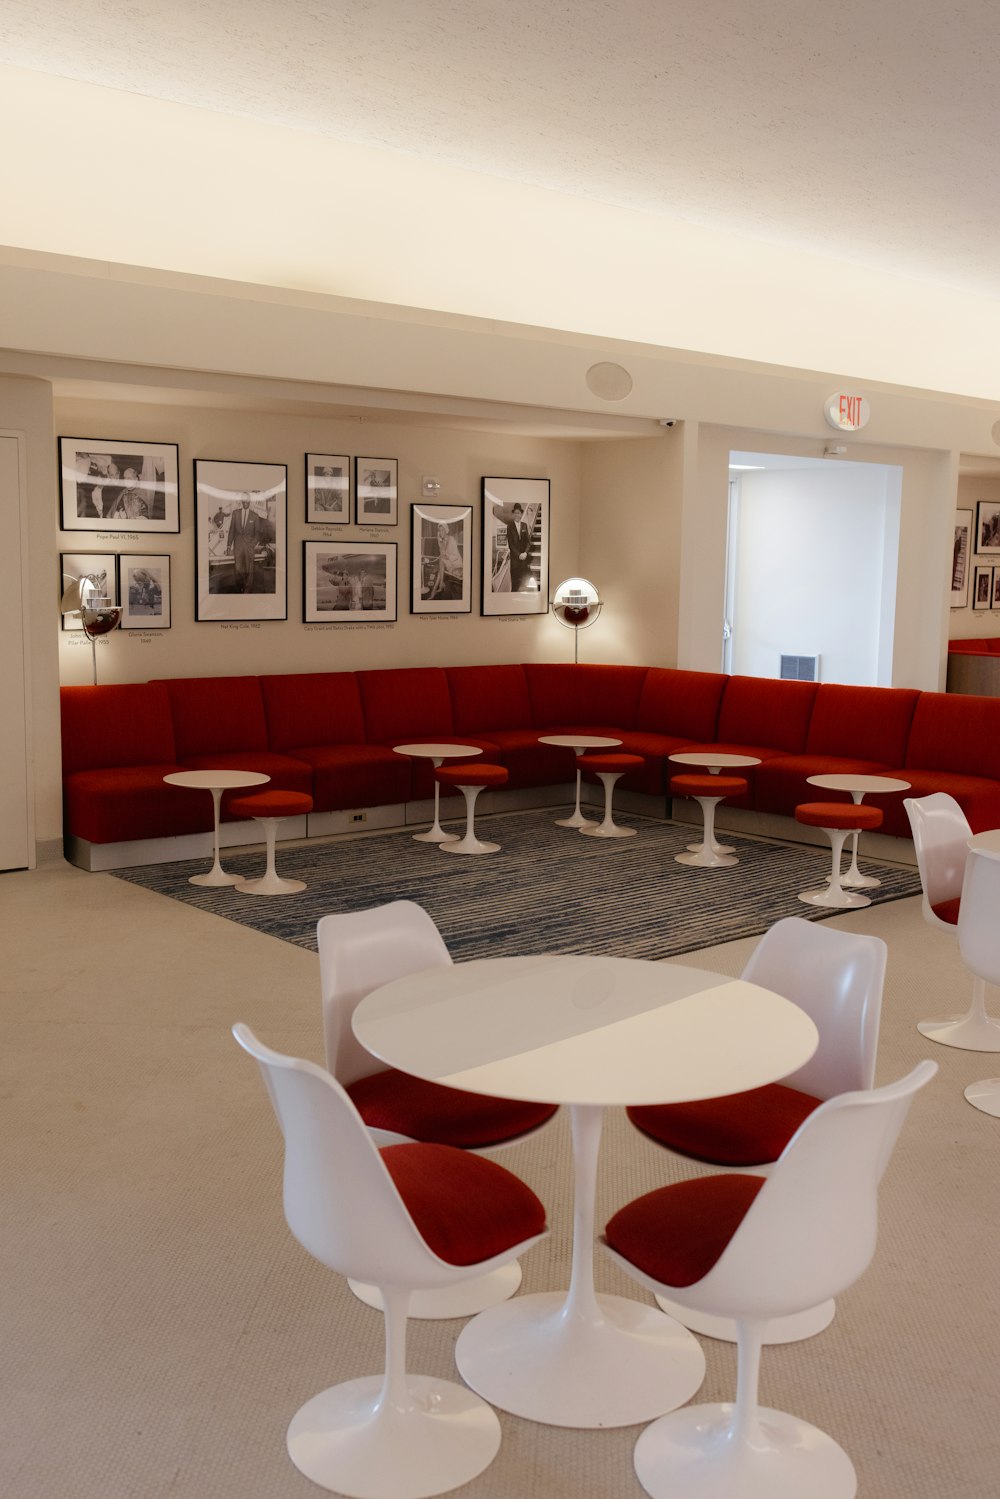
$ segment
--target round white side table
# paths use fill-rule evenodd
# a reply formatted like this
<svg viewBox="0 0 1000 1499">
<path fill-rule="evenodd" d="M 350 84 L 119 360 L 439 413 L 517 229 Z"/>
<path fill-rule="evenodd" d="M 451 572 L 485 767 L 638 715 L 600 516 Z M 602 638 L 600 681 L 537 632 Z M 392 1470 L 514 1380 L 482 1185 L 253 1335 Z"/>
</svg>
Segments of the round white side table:
<svg viewBox="0 0 1000 1499">
<path fill-rule="evenodd" d="M 807 778 L 808 783 L 823 789 L 850 793 L 855 804 L 860 804 L 866 794 L 899 792 L 910 789 L 910 783 L 900 779 L 872 774 L 832 774 L 813 775 Z M 848 871 L 841 875 L 841 886 L 850 889 L 877 888 L 882 882 L 875 877 L 862 874 L 857 864 L 858 842 L 858 831 L 852 833 L 852 856 Z"/>
<path fill-rule="evenodd" d="M 271 780 L 267 774 L 225 769 L 206 769 L 170 773 L 163 778 L 166 783 L 190 789 L 201 789 L 210 791 L 213 799 L 214 815 L 214 860 L 211 870 L 203 874 L 191 876 L 188 882 L 201 886 L 232 886 L 241 882 L 245 876 L 228 874 L 221 868 L 219 842 L 221 794 L 225 790 L 253 787 L 267 783 Z"/>
<path fill-rule="evenodd" d="M 611 749 L 621 745 L 621 739 L 601 736 L 572 735 L 539 736 L 539 743 L 572 749 L 577 759 L 576 782 L 576 796 L 574 812 L 569 818 L 555 820 L 555 825 L 579 829 L 592 827 L 596 825 L 595 821 L 587 818 L 582 814 L 580 802 L 581 790 L 581 775 L 580 758 L 587 749 Z"/>
<path fill-rule="evenodd" d="M 415 758 L 429 758 L 436 769 L 446 758 L 467 759 L 483 754 L 482 749 L 474 746 L 450 743 L 417 742 L 397 745 L 393 747 L 395 753 Z M 432 827 L 428 831 L 412 834 L 414 840 L 436 843 L 447 843 L 457 840 L 457 835 L 443 830 L 440 824 L 440 786 L 435 780 L 434 791 L 434 818 Z"/>
</svg>

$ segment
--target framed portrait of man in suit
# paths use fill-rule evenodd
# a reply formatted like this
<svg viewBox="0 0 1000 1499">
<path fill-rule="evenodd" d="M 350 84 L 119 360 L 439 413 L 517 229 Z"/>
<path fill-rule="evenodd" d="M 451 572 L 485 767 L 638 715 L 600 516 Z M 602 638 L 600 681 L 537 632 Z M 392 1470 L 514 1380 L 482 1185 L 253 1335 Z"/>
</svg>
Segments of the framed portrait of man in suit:
<svg viewBox="0 0 1000 1499">
<path fill-rule="evenodd" d="M 482 572 L 481 615 L 502 616 L 545 614 L 548 610 L 550 480 L 544 479 L 498 477 L 482 477 Z"/>
<path fill-rule="evenodd" d="M 195 459 L 196 617 L 197 621 L 285 620 L 287 615 L 287 465 Z"/>
</svg>

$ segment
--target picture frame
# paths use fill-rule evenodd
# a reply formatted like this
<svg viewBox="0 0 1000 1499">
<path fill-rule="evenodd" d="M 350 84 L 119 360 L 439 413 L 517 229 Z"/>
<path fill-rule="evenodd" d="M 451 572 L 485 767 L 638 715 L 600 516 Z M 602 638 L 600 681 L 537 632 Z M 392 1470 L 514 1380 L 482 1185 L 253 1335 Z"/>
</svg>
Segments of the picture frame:
<svg viewBox="0 0 1000 1499">
<path fill-rule="evenodd" d="M 550 500 L 550 481 L 546 479 L 483 476 L 482 481 L 482 581 L 480 611 L 483 616 L 541 615 L 548 612 Z M 518 554 L 517 541 L 525 543 Z"/>
<path fill-rule="evenodd" d="M 956 509 L 955 516 L 954 542 L 952 564 L 951 601 L 950 608 L 967 608 L 969 599 L 969 584 L 971 569 L 973 512 L 969 509 Z"/>
<path fill-rule="evenodd" d="M 113 440 L 59 436 L 58 445 L 60 528 L 64 531 L 167 533 L 179 533 L 178 444 L 117 439 Z"/>
<path fill-rule="evenodd" d="M 398 524 L 398 463 L 396 459 L 363 457 L 355 457 L 355 524 L 369 526 L 394 525 Z"/>
<path fill-rule="evenodd" d="M 124 630 L 150 630 L 171 628 L 170 554 L 134 554 L 119 555 L 119 586 L 122 609 L 120 628 Z"/>
<path fill-rule="evenodd" d="M 410 613 L 418 615 L 471 613 L 473 560 L 473 505 L 429 505 L 414 503 L 411 507 L 411 548 Z"/>
<path fill-rule="evenodd" d="M 119 596 L 118 589 L 117 556 L 114 552 L 88 553 L 60 553 L 60 600 L 71 580 L 90 576 L 94 578 L 100 592 L 105 593 L 113 605 L 117 605 Z M 78 616 L 61 614 L 61 629 L 67 631 L 82 631 L 82 622 Z"/>
<path fill-rule="evenodd" d="M 991 603 L 990 606 L 991 610 L 1000 610 L 1000 566 L 994 566 L 993 571 Z"/>
<path fill-rule="evenodd" d="M 196 459 L 194 463 L 195 483 L 195 510 L 196 622 L 285 620 L 287 616 L 287 465 L 249 461 Z"/>
<path fill-rule="evenodd" d="M 972 609 L 977 610 L 987 609 L 991 607 L 993 591 L 993 567 L 984 565 L 976 565 L 974 569 Z"/>
<path fill-rule="evenodd" d="M 978 554 L 1000 554 L 1000 500 L 978 501 L 976 509 L 976 527 L 974 551 Z"/>
<path fill-rule="evenodd" d="M 305 521 L 310 524 L 346 525 L 351 523 L 351 456 L 305 453 Z"/>
<path fill-rule="evenodd" d="M 397 544 L 371 542 L 359 537 L 353 540 L 303 541 L 303 622 L 339 624 L 397 622 Z"/>
</svg>

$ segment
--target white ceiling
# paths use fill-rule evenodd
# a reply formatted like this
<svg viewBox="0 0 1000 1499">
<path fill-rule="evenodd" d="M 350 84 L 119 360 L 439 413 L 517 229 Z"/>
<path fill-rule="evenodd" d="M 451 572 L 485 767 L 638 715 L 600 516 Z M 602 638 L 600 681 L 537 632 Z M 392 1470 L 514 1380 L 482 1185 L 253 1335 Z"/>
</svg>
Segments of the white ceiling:
<svg viewBox="0 0 1000 1499">
<path fill-rule="evenodd" d="M 213 0 L 4 0 L 0 18 L 0 61 L 46 73 L 417 155 L 486 173 L 848 258 L 916 276 L 1000 295 L 1000 216 L 997 84 L 1000 38 L 995 0 L 837 0 L 760 0 L 738 7 L 733 0 L 513 0 Z"/>
</svg>

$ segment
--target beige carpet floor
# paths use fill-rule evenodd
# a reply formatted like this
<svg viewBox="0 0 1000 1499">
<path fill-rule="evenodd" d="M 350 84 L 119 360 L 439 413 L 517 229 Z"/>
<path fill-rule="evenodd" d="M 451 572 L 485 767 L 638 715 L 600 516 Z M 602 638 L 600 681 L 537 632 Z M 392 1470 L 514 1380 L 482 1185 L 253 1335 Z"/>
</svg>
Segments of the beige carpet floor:
<svg viewBox="0 0 1000 1499">
<path fill-rule="evenodd" d="M 256 1068 L 236 1047 L 228 1027 L 242 1018 L 275 1048 L 321 1059 L 317 958 L 308 952 L 105 876 L 84 874 L 59 862 L 31 873 L 0 875 L 3 1227 L 0 1242 L 0 1491 L 8 1499 L 303 1499 L 320 1492 L 288 1463 L 284 1429 L 296 1406 L 323 1387 L 381 1366 L 381 1320 L 291 1240 L 280 1210 L 280 1138 Z M 884 936 L 890 949 L 879 1074 L 886 1081 L 932 1054 L 942 1072 L 917 1100 L 883 1186 L 880 1247 L 866 1278 L 842 1296 L 832 1328 L 807 1343 L 764 1351 L 762 1397 L 829 1430 L 850 1451 L 859 1472 L 861 1499 L 996 1499 L 1000 1486 L 1000 1125 L 971 1109 L 961 1097 L 965 1083 L 1000 1070 L 1000 1059 L 936 1047 L 916 1033 L 915 1020 L 964 1007 L 970 984 L 950 941 L 924 927 L 916 899 L 835 919 Z M 639 1428 L 581 1434 L 502 1416 L 504 1442 L 494 1466 L 459 1493 L 471 1499 L 639 1499 L 630 1454 Z M 565 1123 L 502 1157 L 546 1202 L 554 1233 L 523 1262 L 526 1290 L 563 1287 L 568 1276 L 570 1161 Z M 614 1111 L 606 1123 L 598 1211 L 605 1215 L 640 1191 L 687 1173 L 687 1168 L 639 1138 Z M 459 1323 L 412 1323 L 411 1367 L 449 1377 Z M 731 1346 L 706 1340 L 708 1375 L 698 1399 L 731 1398 L 736 1364 Z M 754 943 L 750 939 L 680 959 L 736 974 Z M 643 1296 L 599 1256 L 598 1286 Z"/>
</svg>

